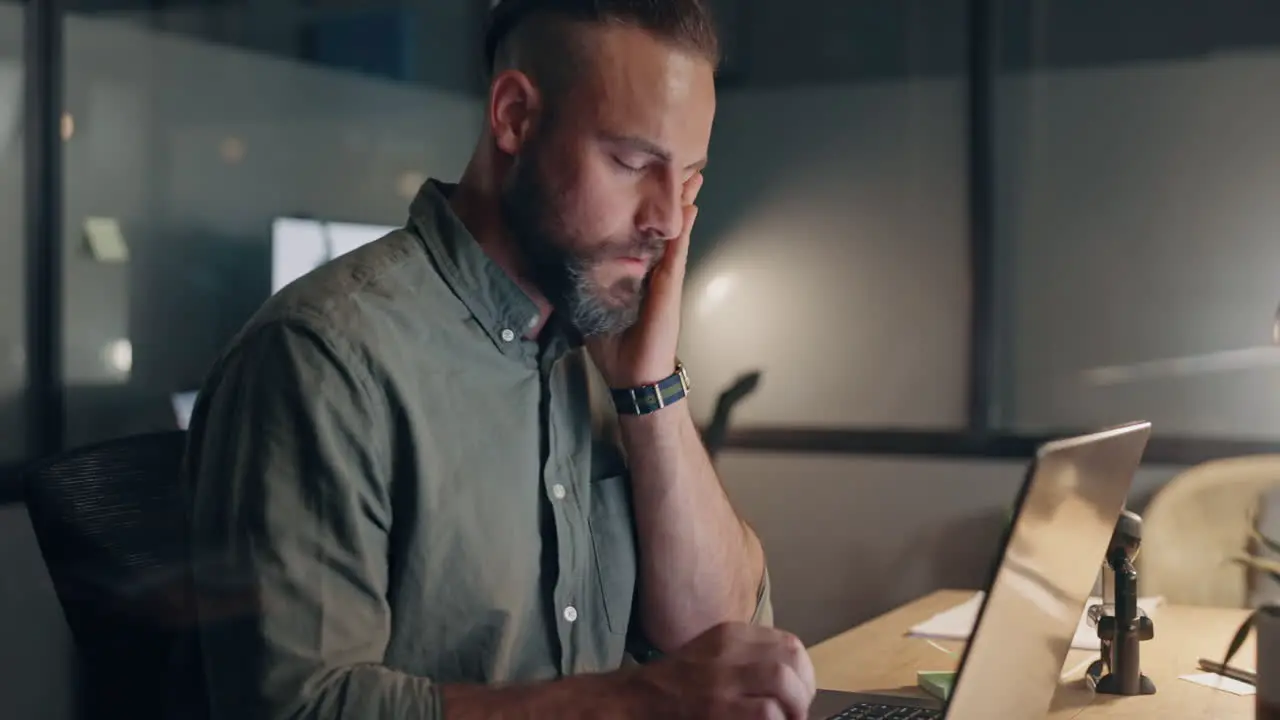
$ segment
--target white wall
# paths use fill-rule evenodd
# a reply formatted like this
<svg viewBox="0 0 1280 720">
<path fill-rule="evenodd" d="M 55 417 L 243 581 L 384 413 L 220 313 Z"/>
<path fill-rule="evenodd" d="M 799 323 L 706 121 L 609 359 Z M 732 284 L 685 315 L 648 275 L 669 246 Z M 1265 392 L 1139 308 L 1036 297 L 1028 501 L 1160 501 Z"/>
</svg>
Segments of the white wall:
<svg viewBox="0 0 1280 720">
<path fill-rule="evenodd" d="M 1005 80 L 998 95 L 997 131 L 1003 207 L 1002 255 L 1007 267 L 1010 362 L 1007 411 L 1018 428 L 1030 430 L 1109 423 L 1141 416 L 1153 421 L 1157 434 L 1276 440 L 1280 437 L 1280 347 L 1272 346 L 1280 282 L 1280 53 L 1272 52 L 1084 71 L 1045 72 Z"/>
<path fill-rule="evenodd" d="M 1095 426 L 1144 417 L 1154 421 L 1157 435 L 1274 439 L 1280 434 L 1280 349 L 1273 344 L 1280 262 L 1280 131 L 1273 119 L 1280 117 L 1280 53 L 1100 69 L 1042 72 L 1003 79 L 997 97 L 1001 309 L 1006 315 L 1002 410 L 1011 427 L 1030 432 Z M 717 390 L 747 369 L 764 369 L 762 386 L 736 417 L 743 424 L 850 426 L 954 427 L 963 420 L 969 297 L 965 217 L 964 91 L 957 81 L 920 80 L 724 94 L 694 251 L 682 353 L 703 389 L 692 400 L 701 413 L 709 412 Z"/>
<path fill-rule="evenodd" d="M 966 180 L 963 90 L 960 81 L 931 80 L 724 93 L 721 99 L 693 249 L 681 353 L 699 389 L 691 398 L 698 413 L 709 412 L 718 391 L 744 370 L 763 369 L 762 385 L 734 418 L 740 424 L 839 427 L 959 428 L 964 422 L 968 335 L 969 277 L 965 212 Z"/>
</svg>

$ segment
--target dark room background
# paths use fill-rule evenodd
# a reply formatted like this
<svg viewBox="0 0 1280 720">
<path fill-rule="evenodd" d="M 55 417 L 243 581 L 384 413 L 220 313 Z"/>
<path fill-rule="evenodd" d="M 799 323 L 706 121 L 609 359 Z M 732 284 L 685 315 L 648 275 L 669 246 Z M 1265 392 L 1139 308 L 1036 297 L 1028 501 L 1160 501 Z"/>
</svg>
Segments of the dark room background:
<svg viewBox="0 0 1280 720">
<path fill-rule="evenodd" d="M 709 415 L 717 392 L 745 370 L 762 370 L 761 387 L 739 409 L 720 473 L 771 551 L 779 622 L 812 642 L 931 588 L 975 582 L 995 541 L 989 520 L 1013 494 L 1025 452 L 1039 436 L 1139 418 L 1152 420 L 1157 434 L 1137 488 L 1144 498 L 1187 463 L 1280 445 L 1280 349 L 1275 342 L 1280 264 L 1280 4 L 1245 0 L 721 0 L 718 6 L 728 52 L 689 279 L 682 356 L 699 390 L 690 397 L 699 419 Z M 424 177 L 456 178 L 472 150 L 484 98 L 477 51 L 485 0 L 328 2 L 324 0 L 69 0 L 59 4 L 53 58 L 33 52 L 32 1 L 0 0 L 0 484 L 13 498 L 13 470 L 47 451 L 174 425 L 170 394 L 195 388 L 219 349 L 270 292 L 271 223 L 282 216 L 398 226 Z M 0 695 L 38 713 L 12 717 L 55 717 L 67 663 L 66 637 L 19 504 L 0 507 L 0 620 L 26 639 L 0 646 Z M 47 73 L 57 78 L 52 152 L 26 123 Z M 128 257 L 105 256 L 89 240 L 105 226 L 119 229 Z M 873 588 L 864 579 L 911 559 L 901 577 Z M 29 193 L 38 172 L 51 172 L 56 198 Z M 30 274 L 38 256 L 57 259 L 49 278 Z M 54 353 L 56 374 L 32 365 Z"/>
</svg>

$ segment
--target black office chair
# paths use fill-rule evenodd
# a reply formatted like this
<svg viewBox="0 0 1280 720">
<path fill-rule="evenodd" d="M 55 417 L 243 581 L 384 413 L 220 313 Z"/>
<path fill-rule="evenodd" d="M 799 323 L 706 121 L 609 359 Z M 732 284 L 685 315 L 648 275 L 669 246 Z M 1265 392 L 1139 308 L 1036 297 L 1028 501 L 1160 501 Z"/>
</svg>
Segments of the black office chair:
<svg viewBox="0 0 1280 720">
<path fill-rule="evenodd" d="M 155 720 L 165 717 L 174 702 L 171 670 L 175 652 L 194 626 L 189 579 L 185 512 L 179 478 L 186 433 L 175 431 L 125 437 L 75 449 L 39 462 L 24 471 L 25 500 L 39 546 L 76 645 L 80 661 L 79 694 L 80 717 Z"/>
</svg>

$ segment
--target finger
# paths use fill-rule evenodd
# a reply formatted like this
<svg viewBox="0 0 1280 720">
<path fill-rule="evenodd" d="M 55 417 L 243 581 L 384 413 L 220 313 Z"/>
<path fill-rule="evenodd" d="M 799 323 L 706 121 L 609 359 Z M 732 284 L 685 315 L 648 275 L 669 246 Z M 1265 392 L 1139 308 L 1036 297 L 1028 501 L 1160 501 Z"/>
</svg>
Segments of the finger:
<svg viewBox="0 0 1280 720">
<path fill-rule="evenodd" d="M 679 236 L 672 242 L 674 246 L 667 251 L 672 255 L 671 263 L 668 270 L 671 275 L 682 280 L 685 273 L 690 244 L 691 233 L 699 212 L 697 205 L 690 205 L 683 208 L 683 229 Z"/>
<path fill-rule="evenodd" d="M 650 278 L 649 297 L 651 302 L 646 305 L 654 312 L 665 313 L 674 309 L 678 312 L 689 249 L 689 234 L 697 214 L 697 206 L 684 207 L 684 226 L 679 236 L 668 242 L 662 258 L 654 269 Z"/>
<path fill-rule="evenodd" d="M 764 696 L 777 700 L 787 720 L 806 720 L 809 706 L 812 702 L 813 696 L 804 682 L 792 667 L 786 663 L 775 661 L 763 661 L 746 666 L 740 677 L 742 683 L 740 693 L 746 696 Z"/>
<path fill-rule="evenodd" d="M 764 697 L 737 698 L 728 704 L 724 718 L 728 720 L 788 720 L 785 712 L 775 699 Z M 715 719 L 719 720 L 719 716 Z"/>
<path fill-rule="evenodd" d="M 783 661 L 794 670 L 809 692 L 811 697 L 816 691 L 816 676 L 812 661 L 804 645 L 796 636 L 789 633 L 781 633 L 783 637 L 779 638 L 778 651 Z"/>
<path fill-rule="evenodd" d="M 801 667 L 799 669 L 799 674 L 807 689 L 810 700 L 811 702 L 817 692 L 816 681 L 816 672 L 810 656 L 807 651 L 802 649 L 800 656 Z"/>
<path fill-rule="evenodd" d="M 761 662 L 770 661 L 783 664 L 792 669 L 802 684 L 804 692 L 810 703 L 816 694 L 816 676 L 812 660 L 802 642 L 793 634 L 773 628 L 748 625 L 738 631 L 743 639 L 742 648 L 742 660 L 749 662 Z"/>
<path fill-rule="evenodd" d="M 682 206 L 689 206 L 694 204 L 704 182 L 704 176 L 700 171 L 695 173 L 684 183 L 682 193 Z"/>
</svg>

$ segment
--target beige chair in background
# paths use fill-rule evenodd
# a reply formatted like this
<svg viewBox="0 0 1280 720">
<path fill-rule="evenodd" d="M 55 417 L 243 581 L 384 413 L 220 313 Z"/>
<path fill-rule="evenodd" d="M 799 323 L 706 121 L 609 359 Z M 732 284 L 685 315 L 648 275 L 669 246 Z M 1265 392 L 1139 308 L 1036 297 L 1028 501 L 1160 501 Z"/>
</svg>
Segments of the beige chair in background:
<svg viewBox="0 0 1280 720">
<path fill-rule="evenodd" d="M 1280 487 L 1280 453 L 1211 461 L 1191 468 L 1178 475 L 1158 492 L 1142 514 L 1144 522 L 1142 548 L 1137 560 L 1141 596 L 1164 596 L 1167 602 L 1175 604 L 1239 608 L 1248 607 L 1250 591 L 1250 572 L 1230 559 L 1247 551 L 1251 545 L 1250 530 L 1259 498 L 1270 489 Z"/>
</svg>

